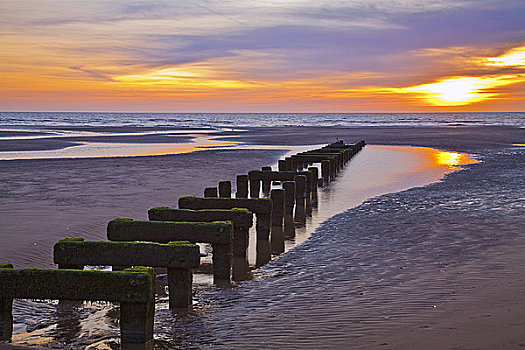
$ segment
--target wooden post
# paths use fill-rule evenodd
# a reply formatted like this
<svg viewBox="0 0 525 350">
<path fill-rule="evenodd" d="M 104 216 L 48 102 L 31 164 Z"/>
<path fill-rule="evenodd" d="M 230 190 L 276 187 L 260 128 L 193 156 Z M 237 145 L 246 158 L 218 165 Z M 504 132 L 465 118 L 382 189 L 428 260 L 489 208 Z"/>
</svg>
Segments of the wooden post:
<svg viewBox="0 0 525 350">
<path fill-rule="evenodd" d="M 255 199 L 260 197 L 260 181 L 258 180 L 250 180 L 250 198 Z"/>
<path fill-rule="evenodd" d="M 317 207 L 318 205 L 318 187 L 319 175 L 318 168 L 316 167 L 309 167 L 308 170 L 312 172 L 311 194 L 311 201 L 312 207 Z"/>
<path fill-rule="evenodd" d="M 271 242 L 272 252 L 275 254 L 279 254 L 284 252 L 284 237 L 283 228 L 285 205 L 285 189 L 271 189 L 272 212 L 271 223 L 272 223 L 271 230 Z"/>
<path fill-rule="evenodd" d="M 288 170 L 287 167 L 287 165 L 286 160 L 279 160 L 278 163 L 278 171 L 284 171 Z"/>
<path fill-rule="evenodd" d="M 262 183 L 262 191 L 264 196 L 267 197 L 268 197 L 270 193 L 271 187 L 272 182 L 270 181 L 263 180 Z M 262 171 L 272 171 L 272 168 L 269 166 L 264 166 L 266 167 L 262 167 Z"/>
<path fill-rule="evenodd" d="M 293 211 L 295 203 L 295 181 L 284 181 L 282 186 L 285 191 L 285 201 L 284 224 L 284 232 L 285 236 L 291 238 L 295 237 L 295 226 L 293 216 Z"/>
<path fill-rule="evenodd" d="M 224 198 L 231 198 L 231 187 L 232 189 L 231 182 L 229 181 L 220 181 L 219 184 L 219 197 Z"/>
<path fill-rule="evenodd" d="M 204 191 L 204 197 L 218 197 L 217 187 L 206 187 Z"/>
<path fill-rule="evenodd" d="M 299 226 L 304 226 L 306 221 L 305 208 L 305 197 L 306 175 L 297 175 L 294 177 L 295 185 L 295 203 L 296 201 L 295 210 L 295 215 L 294 219 L 295 223 Z"/>
<path fill-rule="evenodd" d="M 236 198 L 248 198 L 248 175 L 237 175 L 236 180 L 237 191 L 236 194 Z"/>
<path fill-rule="evenodd" d="M 325 185 L 329 183 L 331 179 L 330 176 L 330 161 L 328 160 L 323 160 L 321 163 L 321 171 L 323 180 L 323 184 Z"/>
</svg>

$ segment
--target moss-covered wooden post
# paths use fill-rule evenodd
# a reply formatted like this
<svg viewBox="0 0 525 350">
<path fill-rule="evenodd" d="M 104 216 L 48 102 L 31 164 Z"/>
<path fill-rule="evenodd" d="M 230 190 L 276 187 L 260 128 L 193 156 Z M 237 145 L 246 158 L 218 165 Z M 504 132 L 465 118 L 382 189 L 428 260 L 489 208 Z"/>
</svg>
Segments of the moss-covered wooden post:
<svg viewBox="0 0 525 350">
<path fill-rule="evenodd" d="M 271 220 L 272 224 L 271 231 L 271 242 L 272 252 L 275 254 L 279 254 L 284 252 L 284 240 L 283 225 L 284 221 L 285 201 L 285 189 L 271 189 L 272 212 L 272 216 Z"/>
<path fill-rule="evenodd" d="M 0 268 L 0 299 L 9 300 L 14 298 L 103 301 L 120 302 L 120 309 L 121 349 L 153 349 L 153 329 L 155 305 L 155 275 L 152 268 L 137 267 L 120 272 L 100 271 L 25 269 Z M 10 340 L 11 334 L 4 333 L 2 339 Z M 2 326 L 2 330 L 9 330 Z M 6 315 L 8 319 L 13 316 Z M 0 316 L 4 316 L 3 312 Z"/>
<path fill-rule="evenodd" d="M 278 170 L 279 172 L 288 170 L 287 167 L 287 165 L 286 160 L 279 160 L 278 163 Z"/>
<path fill-rule="evenodd" d="M 157 207 L 149 210 L 148 215 L 150 220 L 157 221 L 194 222 L 233 221 L 233 255 L 232 278 L 235 282 L 246 278 L 249 270 L 247 251 L 249 240 L 249 229 L 253 224 L 253 213 L 246 209 L 241 208 L 225 209 L 204 209 L 200 210 L 184 209 L 177 209 L 165 207 Z"/>
<path fill-rule="evenodd" d="M 12 304 L 13 298 L 5 297 L 0 295 L 0 340 L 4 340 L 8 341 L 11 339 L 13 327 Z M 0 269 L 13 269 L 13 265 L 8 263 L 0 263 Z"/>
<path fill-rule="evenodd" d="M 218 195 L 217 187 L 206 187 L 204 191 L 204 197 L 210 197 L 214 198 L 219 196 Z"/>
<path fill-rule="evenodd" d="M 158 221 L 136 221 L 129 219 L 116 219 L 108 223 L 107 230 L 107 236 L 110 241 L 144 241 L 166 243 L 175 240 L 186 240 L 194 242 L 211 243 L 214 259 L 216 255 L 222 255 L 213 260 L 213 266 L 214 282 L 222 284 L 230 282 L 231 258 L 231 244 L 233 236 L 233 228 L 231 222 L 180 222 Z M 213 200 L 220 200 L 217 198 L 206 198 Z M 230 200 L 232 199 L 219 199 L 221 200 Z"/>
<path fill-rule="evenodd" d="M 312 172 L 311 194 L 311 203 L 312 207 L 317 207 L 318 205 L 318 183 L 319 175 L 318 168 L 314 166 L 315 167 L 310 167 L 309 166 L 308 171 Z"/>
<path fill-rule="evenodd" d="M 263 180 L 261 181 L 262 185 L 262 191 L 264 196 L 267 197 L 268 197 L 270 193 L 271 187 L 272 182 L 267 180 Z M 262 171 L 272 171 L 272 168 L 269 166 L 264 166 L 263 168 L 262 166 Z"/>
<path fill-rule="evenodd" d="M 186 241 L 178 241 L 162 244 L 149 242 L 101 241 L 83 241 L 83 239 L 70 239 L 62 239 L 54 245 L 53 254 L 54 262 L 61 266 L 76 264 L 99 266 L 113 265 L 117 262 L 128 265 L 135 265 L 155 267 L 167 267 L 168 273 L 169 301 L 170 308 L 186 308 L 192 304 L 191 288 L 192 282 L 192 269 L 197 268 L 200 262 L 199 247 Z"/>
<path fill-rule="evenodd" d="M 248 179 L 248 175 L 237 175 L 236 180 L 236 188 L 237 186 L 236 198 L 248 198 L 248 183 L 249 183 Z"/>
<path fill-rule="evenodd" d="M 85 265 L 81 264 L 62 263 L 58 263 L 58 269 L 74 269 L 83 270 Z M 82 238 L 66 238 L 65 240 L 72 242 L 82 242 L 85 240 Z M 112 269 L 115 271 L 120 271 L 125 269 L 126 268 L 131 267 L 129 266 L 119 266 Z"/>
<path fill-rule="evenodd" d="M 295 181 L 283 181 L 282 186 L 285 191 L 285 200 L 284 223 L 284 233 L 286 237 L 291 238 L 295 237 L 295 226 L 294 222 L 293 213 L 295 202 Z"/>
<path fill-rule="evenodd" d="M 192 209 L 196 210 L 205 209 L 222 209 L 245 208 L 256 214 L 257 254 L 256 265 L 261 266 L 267 263 L 271 258 L 269 237 L 271 224 L 271 200 L 267 198 L 255 199 L 243 199 L 209 198 L 187 197 L 181 197 L 179 200 L 179 208 L 184 209 Z"/>
<path fill-rule="evenodd" d="M 306 221 L 305 208 L 305 198 L 306 176 L 304 175 L 297 175 L 294 177 L 295 185 L 295 214 L 294 219 L 295 223 L 300 226 L 304 226 Z"/>
<path fill-rule="evenodd" d="M 331 180 L 330 175 L 330 161 L 328 160 L 322 160 L 321 165 L 321 172 L 324 184 L 328 184 L 330 181 Z"/>
<path fill-rule="evenodd" d="M 231 198 L 231 190 L 232 186 L 231 185 L 231 181 L 220 181 L 219 184 L 219 197 L 224 198 Z"/>
</svg>

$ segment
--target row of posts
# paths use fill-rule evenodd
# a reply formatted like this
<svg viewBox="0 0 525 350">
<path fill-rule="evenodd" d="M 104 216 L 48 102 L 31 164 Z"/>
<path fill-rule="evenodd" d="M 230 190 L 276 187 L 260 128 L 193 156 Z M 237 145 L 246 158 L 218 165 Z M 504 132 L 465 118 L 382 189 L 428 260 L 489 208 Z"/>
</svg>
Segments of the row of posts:
<svg viewBox="0 0 525 350">
<path fill-rule="evenodd" d="M 75 300 L 102 300 L 120 303 L 121 349 L 153 349 L 153 324 L 156 281 L 153 268 L 167 268 L 170 309 L 186 309 L 192 305 L 192 271 L 200 265 L 199 247 L 194 243 L 209 243 L 212 247 L 214 284 L 226 284 L 248 278 L 250 270 L 247 251 L 254 213 L 256 217 L 256 267 L 266 264 L 272 256 L 284 252 L 284 240 L 295 237 L 295 227 L 305 226 L 306 218 L 318 204 L 318 187 L 327 185 L 336 178 L 342 168 L 365 144 L 364 140 L 350 145 L 338 141 L 318 149 L 299 153 L 279 161 L 277 172 L 270 167 L 250 171 L 247 175 L 237 175 L 235 198 L 232 198 L 231 181 L 220 181 L 217 187 L 206 187 L 203 197 L 179 197 L 178 209 L 163 207 L 151 208 L 148 213 L 149 220 L 115 219 L 107 225 L 107 241 L 85 241 L 79 238 L 69 238 L 57 242 L 54 247 L 54 261 L 58 266 L 58 270 L 34 269 L 15 269 L 10 263 L 0 264 L 0 340 L 10 340 L 12 333 L 12 298 Z M 85 265 L 94 266 L 112 266 L 112 271 L 83 271 Z M 318 167 L 309 166 L 316 163 L 320 164 L 321 176 Z"/>
</svg>

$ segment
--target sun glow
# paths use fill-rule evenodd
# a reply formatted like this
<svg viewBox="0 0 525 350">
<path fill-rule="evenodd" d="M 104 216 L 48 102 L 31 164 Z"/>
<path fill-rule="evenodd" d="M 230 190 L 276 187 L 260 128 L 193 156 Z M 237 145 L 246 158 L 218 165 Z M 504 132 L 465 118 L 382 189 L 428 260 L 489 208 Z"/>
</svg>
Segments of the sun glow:
<svg viewBox="0 0 525 350">
<path fill-rule="evenodd" d="M 487 58 L 486 63 L 484 64 L 491 66 L 513 66 L 517 67 L 521 66 L 525 66 L 525 46 L 515 48 L 506 54 L 501 56 Z"/>
<path fill-rule="evenodd" d="M 187 89 L 188 88 L 210 87 L 217 88 L 245 88 L 252 85 L 241 81 L 222 78 L 212 69 L 196 66 L 198 67 L 167 68 L 143 74 L 118 76 L 113 80 L 123 83 L 135 85 L 153 85 L 182 86 Z"/>
<path fill-rule="evenodd" d="M 494 92 L 490 92 L 489 89 L 510 84 L 524 81 L 523 77 L 514 75 L 506 75 L 508 76 L 490 77 L 461 77 L 445 79 L 439 81 L 435 83 L 424 84 L 406 88 L 402 88 L 400 92 L 413 92 L 423 94 L 425 99 L 431 104 L 441 106 L 452 106 L 469 104 L 487 99 L 499 95 Z"/>
</svg>

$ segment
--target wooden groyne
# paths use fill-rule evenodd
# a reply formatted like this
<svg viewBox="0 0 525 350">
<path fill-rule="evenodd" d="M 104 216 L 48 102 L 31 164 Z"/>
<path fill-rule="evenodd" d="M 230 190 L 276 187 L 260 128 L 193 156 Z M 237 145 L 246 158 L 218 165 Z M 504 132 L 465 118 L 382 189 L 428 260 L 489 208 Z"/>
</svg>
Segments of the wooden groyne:
<svg viewBox="0 0 525 350">
<path fill-rule="evenodd" d="M 211 243 L 213 251 L 213 274 L 215 283 L 230 282 L 231 260 L 231 251 L 233 236 L 233 228 L 232 223 L 228 221 L 216 222 L 183 222 L 161 221 L 137 221 L 130 219 L 117 219 L 109 222 L 107 229 L 107 236 L 110 241 L 147 241 L 165 243 L 172 241 L 187 241 L 203 243 Z"/>
<path fill-rule="evenodd" d="M 105 301 L 118 302 L 120 306 L 120 324 L 122 349 L 153 349 L 153 332 L 155 285 L 155 275 L 152 268 L 137 267 L 118 272 L 104 271 L 28 269 L 14 269 L 11 264 L 1 264 L 0 269 L 0 339 L 10 341 L 12 334 L 12 300 L 16 298 L 25 299 L 47 299 L 70 300 Z"/>
<path fill-rule="evenodd" d="M 0 340 L 10 340 L 12 335 L 12 299 L 17 298 L 101 301 L 120 302 L 121 349 L 153 349 L 153 326 L 156 278 L 152 267 L 167 267 L 169 303 L 171 309 L 189 309 L 192 305 L 192 273 L 201 264 L 198 243 L 212 244 L 213 282 L 223 285 L 249 278 L 251 269 L 248 258 L 249 234 L 255 214 L 256 252 L 256 267 L 264 266 L 274 256 L 284 252 L 286 239 L 294 239 L 296 227 L 304 226 L 318 204 L 318 189 L 335 181 L 343 168 L 365 145 L 364 141 L 351 144 L 338 141 L 317 149 L 299 153 L 278 161 L 277 171 L 268 166 L 236 176 L 236 188 L 234 193 L 231 180 L 221 181 L 215 186 L 204 188 L 203 197 L 182 197 L 178 199 L 178 208 L 156 207 L 148 211 L 148 220 L 116 219 L 109 222 L 107 228 L 107 241 L 87 241 L 77 238 L 63 239 L 54 245 L 54 260 L 59 269 L 14 269 L 10 263 L 0 264 Z M 83 270 L 85 266 L 112 266 L 114 271 Z"/>
<path fill-rule="evenodd" d="M 148 213 L 149 220 L 162 221 L 187 222 L 203 222 L 230 221 L 233 225 L 233 257 L 232 280 L 238 281 L 246 278 L 249 271 L 247 248 L 248 248 L 249 230 L 253 223 L 253 214 L 247 209 L 234 208 L 230 210 L 224 209 L 206 209 L 202 210 L 180 209 L 175 209 L 167 207 L 157 207 L 149 210 Z"/>
<path fill-rule="evenodd" d="M 192 269 L 198 268 L 200 263 L 200 254 L 198 245 L 187 242 L 172 242 L 165 244 L 142 242 L 120 242 L 86 241 L 77 237 L 76 239 L 65 239 L 55 243 L 53 258 L 59 269 L 83 269 L 85 265 L 96 266 L 136 266 L 163 267 L 167 268 L 169 295 L 169 305 L 170 309 L 181 308 L 188 308 L 192 303 Z"/>
<path fill-rule="evenodd" d="M 271 258 L 269 238 L 271 224 L 272 204 L 271 200 L 266 198 L 249 199 L 239 198 L 211 198 L 193 197 L 189 196 L 179 198 L 179 208 L 184 209 L 202 210 L 205 209 L 225 209 L 244 208 L 255 214 L 256 218 L 257 252 L 257 266 L 261 266 L 267 263 Z"/>
</svg>

